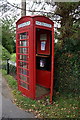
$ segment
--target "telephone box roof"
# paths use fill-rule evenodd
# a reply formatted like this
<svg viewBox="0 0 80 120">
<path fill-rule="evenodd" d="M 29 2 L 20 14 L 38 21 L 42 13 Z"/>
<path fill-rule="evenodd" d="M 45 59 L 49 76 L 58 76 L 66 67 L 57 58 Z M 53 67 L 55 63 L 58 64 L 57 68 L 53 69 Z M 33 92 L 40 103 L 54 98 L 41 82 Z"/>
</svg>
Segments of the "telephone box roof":
<svg viewBox="0 0 80 120">
<path fill-rule="evenodd" d="M 40 15 L 32 15 L 30 16 L 24 16 L 19 19 L 16 23 L 18 23 L 21 19 L 26 18 L 40 18 L 38 17 L 43 18 L 44 18 L 51 22 L 52 22 L 53 25 L 53 21 L 48 18 L 48 17 Z"/>
</svg>

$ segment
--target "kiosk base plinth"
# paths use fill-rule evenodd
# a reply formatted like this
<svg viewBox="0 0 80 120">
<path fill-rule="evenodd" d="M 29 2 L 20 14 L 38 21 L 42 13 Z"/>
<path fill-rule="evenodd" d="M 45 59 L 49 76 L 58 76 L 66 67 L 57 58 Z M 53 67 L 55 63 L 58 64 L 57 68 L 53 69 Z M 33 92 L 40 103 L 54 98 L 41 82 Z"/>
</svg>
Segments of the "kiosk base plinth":
<svg viewBox="0 0 80 120">
<path fill-rule="evenodd" d="M 45 96 L 49 94 L 50 92 L 49 88 L 46 88 L 37 84 L 36 87 L 36 99 L 40 99 Z"/>
</svg>

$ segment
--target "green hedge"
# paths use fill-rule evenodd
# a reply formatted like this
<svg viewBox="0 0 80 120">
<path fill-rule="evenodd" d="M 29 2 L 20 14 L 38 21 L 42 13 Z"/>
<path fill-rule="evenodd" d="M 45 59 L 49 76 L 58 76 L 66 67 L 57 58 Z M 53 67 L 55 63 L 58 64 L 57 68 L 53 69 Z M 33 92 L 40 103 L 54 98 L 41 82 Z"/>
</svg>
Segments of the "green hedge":
<svg viewBox="0 0 80 120">
<path fill-rule="evenodd" d="M 12 53 L 10 59 L 11 61 L 16 62 L 16 53 Z"/>
<path fill-rule="evenodd" d="M 10 53 L 6 50 L 8 49 L 5 49 L 1 44 L 0 46 L 0 50 L 3 52 L 0 52 L 0 59 L 5 60 L 8 58 L 10 58 Z"/>
<path fill-rule="evenodd" d="M 68 93 L 79 94 L 80 92 L 80 52 L 76 53 L 78 54 L 73 53 L 69 53 L 57 54 L 55 56 L 55 89 L 60 92 L 63 93 Z"/>
</svg>

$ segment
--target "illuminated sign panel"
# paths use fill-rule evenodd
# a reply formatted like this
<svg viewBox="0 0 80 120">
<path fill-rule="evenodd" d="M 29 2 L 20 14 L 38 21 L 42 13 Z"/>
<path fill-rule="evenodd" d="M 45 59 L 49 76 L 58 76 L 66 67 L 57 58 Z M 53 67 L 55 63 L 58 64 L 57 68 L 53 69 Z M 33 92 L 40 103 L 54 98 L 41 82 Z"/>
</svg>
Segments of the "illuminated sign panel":
<svg viewBox="0 0 80 120">
<path fill-rule="evenodd" d="M 38 21 L 36 21 L 36 25 L 44 26 L 47 27 L 52 28 L 52 25 L 50 24 Z"/>
<path fill-rule="evenodd" d="M 30 25 L 30 21 L 26 22 L 23 23 L 18 25 L 18 28 L 24 27 Z"/>
</svg>

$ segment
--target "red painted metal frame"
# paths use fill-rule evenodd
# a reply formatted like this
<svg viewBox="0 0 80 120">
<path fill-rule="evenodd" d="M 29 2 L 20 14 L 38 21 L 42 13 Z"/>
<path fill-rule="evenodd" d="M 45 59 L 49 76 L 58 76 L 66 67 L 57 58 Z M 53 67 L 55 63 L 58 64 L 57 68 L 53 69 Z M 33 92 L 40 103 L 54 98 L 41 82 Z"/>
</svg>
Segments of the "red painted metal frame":
<svg viewBox="0 0 80 120">
<path fill-rule="evenodd" d="M 51 62 L 52 60 L 51 65 L 51 81 L 50 94 L 50 103 L 52 104 L 53 99 L 52 101 L 53 92 L 54 82 L 54 28 L 53 30 L 54 26 L 52 29 L 52 56 L 51 54 L 52 59 Z"/>
<path fill-rule="evenodd" d="M 30 65 L 32 69 L 33 68 L 30 63 L 32 63 L 30 62 L 34 60 L 32 60 L 33 58 L 34 57 L 30 58 L 31 59 L 27 62 L 27 61 L 20 60 L 18 57 L 18 55 L 24 55 L 28 56 L 26 55 L 33 56 L 29 54 L 32 54 L 30 52 L 27 54 L 19 53 L 18 48 L 29 48 L 30 50 L 31 51 L 32 51 L 32 47 L 30 48 L 31 43 L 30 42 L 29 46 L 24 47 L 26 46 L 20 46 L 18 45 L 18 41 L 27 40 L 31 41 L 29 37 L 29 39 L 21 39 L 21 40 L 17 37 L 18 38 L 16 44 L 16 55 L 17 53 L 16 57 L 17 56 L 16 60 L 17 64 L 17 74 L 18 84 L 18 88 L 22 93 L 23 94 L 30 97 L 30 98 L 34 99 L 33 93 L 33 89 L 32 85 L 33 87 L 32 83 L 34 82 L 31 81 L 31 77 L 30 78 L 29 84 L 26 82 L 25 82 L 19 78 L 19 75 L 23 75 L 24 77 L 24 74 L 19 73 L 19 68 L 23 69 L 24 70 L 29 70 L 27 69 L 19 66 L 18 65 L 19 60 L 21 62 L 23 62 L 29 63 L 29 69 L 30 69 L 30 67 Z M 28 86 L 30 83 L 30 90 L 28 90 L 24 88 L 20 85 L 20 81 L 22 81 L 22 82 L 27 84 Z M 20 32 L 18 29 L 17 34 L 18 34 L 25 32 L 26 32 L 30 31 L 25 29 L 27 28 L 25 28 L 24 32 L 22 28 L 22 31 L 20 28 Z M 30 75 L 31 76 L 32 76 L 33 79 L 33 76 L 31 74 L 33 73 L 31 73 L 33 70 L 32 71 L 30 70 L 29 71 L 30 71 Z M 27 74 L 26 77 L 28 77 Z M 29 33 L 30 35 L 30 32 Z M 19 35 L 17 35 L 17 36 L 18 36 Z M 33 46 L 33 43 L 32 44 Z"/>
<path fill-rule="evenodd" d="M 44 30 L 49 30 L 52 31 L 52 54 L 51 57 L 52 59 L 51 59 L 51 86 L 50 86 L 50 103 L 52 103 L 52 96 L 53 96 L 53 80 L 54 80 L 54 78 L 53 75 L 55 74 L 53 72 L 54 72 L 54 23 L 51 21 L 50 24 L 52 24 L 52 29 L 46 27 L 38 26 L 37 25 L 34 27 L 34 35 L 35 35 L 35 37 L 34 37 L 34 43 L 36 43 L 36 34 L 35 33 L 36 33 L 36 30 L 37 28 L 44 29 Z M 43 19 L 41 20 L 41 19 L 39 19 L 40 22 L 43 22 Z M 34 59 L 36 61 L 36 55 L 34 56 Z M 36 21 L 37 17 L 35 18 L 34 23 L 35 23 L 35 21 Z M 36 49 L 36 45 L 34 49 Z M 35 78 L 36 78 L 36 75 Z M 47 20 L 46 21 L 47 22 Z M 35 71 L 36 72 L 36 70 Z M 35 53 L 36 54 L 36 53 Z"/>
<path fill-rule="evenodd" d="M 22 93 L 23 94 L 28 97 L 33 98 L 31 99 L 36 99 L 36 94 L 35 96 L 36 90 L 36 73 L 37 75 L 36 71 L 37 73 L 36 68 L 36 30 L 37 28 L 45 30 L 48 30 L 52 32 L 52 47 L 51 62 L 51 74 L 50 72 L 51 76 L 50 83 L 51 83 L 50 88 L 50 102 L 52 103 L 53 87 L 53 80 L 54 76 L 53 78 L 54 72 L 53 74 L 54 70 L 54 37 L 53 22 L 49 19 L 47 17 L 41 16 L 25 16 L 23 17 L 17 21 L 16 26 L 16 55 L 17 71 L 17 76 L 18 84 L 18 88 Z M 29 63 L 29 70 L 30 74 L 29 76 L 25 75 L 22 75 L 30 78 L 29 85 L 30 85 L 30 89 L 28 90 L 24 88 L 20 85 L 20 81 L 22 81 L 18 78 L 20 77 L 18 76 L 23 74 L 19 73 L 19 68 L 20 68 L 22 67 L 18 66 L 18 63 L 19 61 Z M 19 46 L 18 41 L 20 40 L 19 38 L 19 34 L 24 32 L 28 32 L 29 37 L 27 39 L 23 39 L 20 41 L 27 40 L 29 41 L 29 47 Z M 36 26 L 35 21 L 38 21 L 47 23 L 52 25 L 52 28 L 50 28 L 43 26 L 37 25 Z M 22 55 L 29 55 L 29 60 L 28 62 L 26 61 L 19 60 L 18 56 L 19 54 Z M 18 50 L 19 52 L 19 48 L 29 48 L 28 54 L 19 53 Z M 31 22 L 30 25 L 26 26 L 22 28 L 18 28 L 18 25 L 22 23 L 26 22 L 29 21 Z M 24 69 L 26 68 L 21 68 Z"/>
<path fill-rule="evenodd" d="M 37 69 L 36 72 L 36 76 L 37 76 L 36 80 L 37 84 L 40 84 L 38 85 L 42 86 L 46 88 L 50 88 L 51 84 L 51 78 L 50 80 L 51 76 L 51 72 L 50 71 L 40 70 Z"/>
</svg>

